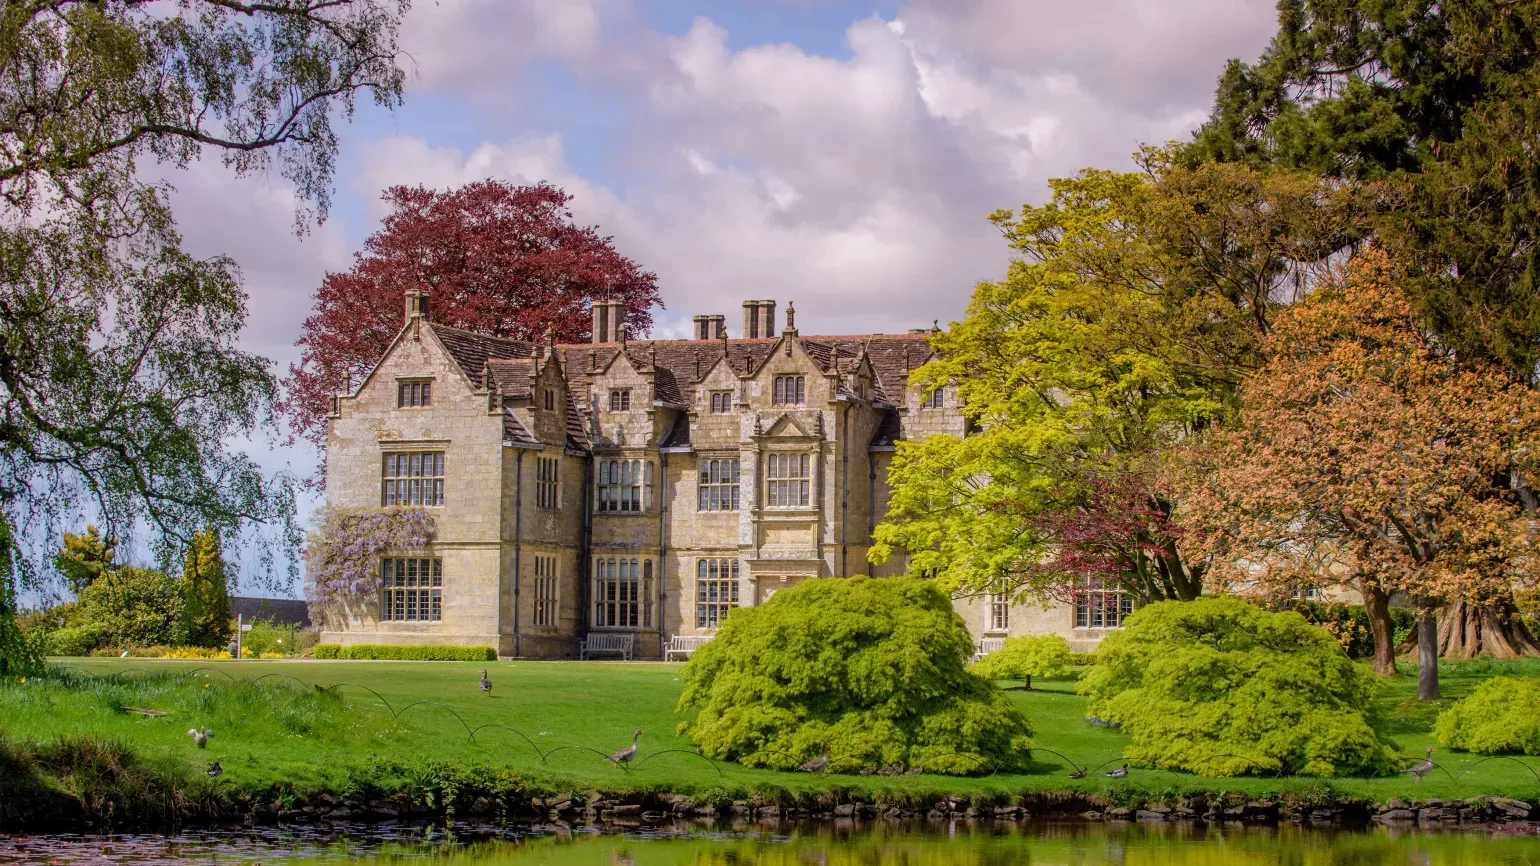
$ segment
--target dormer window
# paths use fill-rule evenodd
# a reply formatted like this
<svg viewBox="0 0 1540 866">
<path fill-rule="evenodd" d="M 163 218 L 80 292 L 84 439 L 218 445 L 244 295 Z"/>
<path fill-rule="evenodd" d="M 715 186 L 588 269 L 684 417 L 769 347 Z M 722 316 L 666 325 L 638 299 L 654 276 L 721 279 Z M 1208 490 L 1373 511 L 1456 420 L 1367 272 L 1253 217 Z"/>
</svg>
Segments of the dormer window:
<svg viewBox="0 0 1540 866">
<path fill-rule="evenodd" d="M 776 376 L 773 382 L 773 405 L 799 405 L 805 403 L 805 377 L 800 375 Z"/>
<path fill-rule="evenodd" d="M 610 391 L 609 398 L 609 410 L 613 412 L 629 411 L 631 404 L 631 393 L 629 389 L 616 389 Z"/>
<path fill-rule="evenodd" d="M 398 408 L 421 407 L 432 406 L 432 380 L 420 380 L 418 381 L 404 381 L 398 382 Z"/>
<path fill-rule="evenodd" d="M 733 412 L 732 395 L 731 391 L 717 391 L 710 394 L 710 412 L 713 414 L 724 414 Z"/>
<path fill-rule="evenodd" d="M 556 405 L 556 398 L 554 389 L 547 388 L 544 392 L 544 410 L 550 412 L 555 411 Z"/>
</svg>

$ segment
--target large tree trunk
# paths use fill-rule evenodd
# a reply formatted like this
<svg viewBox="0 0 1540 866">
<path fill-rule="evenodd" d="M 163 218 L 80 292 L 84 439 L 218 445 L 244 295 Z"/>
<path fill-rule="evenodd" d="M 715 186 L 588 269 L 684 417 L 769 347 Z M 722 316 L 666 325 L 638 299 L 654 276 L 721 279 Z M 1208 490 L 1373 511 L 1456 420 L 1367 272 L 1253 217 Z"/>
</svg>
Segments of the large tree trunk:
<svg viewBox="0 0 1540 866">
<path fill-rule="evenodd" d="M 1438 631 L 1437 608 L 1432 602 L 1424 601 L 1419 604 L 1419 618 L 1417 626 L 1419 659 L 1418 684 L 1418 700 L 1438 700 L 1440 695 L 1437 666 L 1438 656 L 1437 635 Z"/>
<path fill-rule="evenodd" d="M 1510 659 L 1540 654 L 1540 644 L 1524 625 L 1511 598 L 1504 598 L 1486 605 L 1457 602 L 1449 605 L 1440 613 L 1437 636 L 1439 653 L 1444 658 L 1469 659 L 1484 655 L 1496 659 Z"/>
<path fill-rule="evenodd" d="M 1359 586 L 1373 638 L 1374 653 L 1373 668 L 1376 674 L 1383 676 L 1395 676 L 1397 672 L 1395 661 L 1395 647 L 1393 643 L 1393 625 L 1389 610 L 1389 596 L 1377 580 L 1364 575 L 1359 581 Z"/>
</svg>

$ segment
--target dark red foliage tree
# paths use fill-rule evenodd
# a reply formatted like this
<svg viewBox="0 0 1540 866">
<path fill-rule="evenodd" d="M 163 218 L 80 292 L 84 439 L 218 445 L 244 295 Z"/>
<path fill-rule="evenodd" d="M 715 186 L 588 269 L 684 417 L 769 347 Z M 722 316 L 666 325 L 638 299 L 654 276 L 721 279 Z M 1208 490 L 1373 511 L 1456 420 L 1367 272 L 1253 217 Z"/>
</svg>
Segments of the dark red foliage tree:
<svg viewBox="0 0 1540 866">
<path fill-rule="evenodd" d="M 285 379 L 284 402 L 294 437 L 324 448 L 326 406 L 330 395 L 355 386 L 376 364 L 403 323 L 403 296 L 410 287 L 428 291 L 433 321 L 503 337 L 532 341 L 542 339 L 549 326 L 559 341 L 580 341 L 588 335 L 592 300 L 609 298 L 625 302 L 630 332 L 643 335 L 652 327 L 651 306 L 662 306 L 655 276 L 615 250 L 611 238 L 599 234 L 596 227 L 576 225 L 567 207 L 572 196 L 548 183 L 525 186 L 489 179 L 446 192 L 398 185 L 381 196 L 393 208 L 378 231 L 368 238 L 349 272 L 327 274 L 318 290 L 313 314 L 305 321 L 300 339 L 301 358 Z"/>
</svg>

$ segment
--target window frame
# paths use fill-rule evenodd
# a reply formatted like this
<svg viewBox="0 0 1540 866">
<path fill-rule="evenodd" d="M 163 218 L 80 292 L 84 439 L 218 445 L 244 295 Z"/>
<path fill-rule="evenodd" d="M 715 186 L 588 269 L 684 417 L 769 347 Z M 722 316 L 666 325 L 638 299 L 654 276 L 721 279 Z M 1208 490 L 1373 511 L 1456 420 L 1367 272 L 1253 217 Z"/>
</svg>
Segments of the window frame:
<svg viewBox="0 0 1540 866">
<path fill-rule="evenodd" d="M 556 411 L 555 389 L 551 388 L 544 388 L 544 407 L 545 411 L 552 412 Z"/>
<path fill-rule="evenodd" d="M 611 457 L 599 461 L 599 470 L 596 474 L 595 513 L 604 514 L 642 514 L 651 510 L 653 496 L 651 488 L 656 476 L 653 461 L 642 458 Z"/>
<path fill-rule="evenodd" d="M 637 631 L 650 629 L 653 615 L 652 584 L 654 572 L 651 558 L 628 556 L 595 556 L 593 560 L 593 569 L 590 576 L 592 591 L 592 628 L 596 630 L 615 631 Z"/>
<path fill-rule="evenodd" d="M 445 503 L 447 469 L 445 450 L 401 450 L 397 451 L 383 451 L 381 457 L 381 507 L 443 507 Z M 406 457 L 406 475 L 401 472 L 401 459 Z M 423 464 L 431 461 L 433 465 L 425 470 Z M 413 457 L 420 458 L 415 467 L 412 462 Z M 404 499 L 401 491 L 406 492 Z"/>
<path fill-rule="evenodd" d="M 442 556 L 389 556 L 381 558 L 381 603 L 378 622 L 436 623 L 442 621 Z"/>
<path fill-rule="evenodd" d="M 774 451 L 767 453 L 765 461 L 764 484 L 765 492 L 763 500 L 765 508 L 785 509 L 811 507 L 813 500 L 811 489 L 815 468 L 811 453 Z"/>
<path fill-rule="evenodd" d="M 923 394 L 921 406 L 922 409 L 945 409 L 944 397 L 945 386 L 939 386 L 932 390 Z"/>
<path fill-rule="evenodd" d="M 741 562 L 735 557 L 701 557 L 697 559 L 694 599 L 696 629 L 715 631 L 732 609 L 741 606 Z"/>
<path fill-rule="evenodd" d="M 801 374 L 782 374 L 774 377 L 772 385 L 772 405 L 806 405 L 806 376 Z"/>
<path fill-rule="evenodd" d="M 1073 629 L 1097 629 L 1122 628 L 1124 620 L 1133 613 L 1133 599 L 1117 587 L 1109 588 L 1100 580 L 1089 576 L 1076 585 L 1076 593 L 1073 603 Z"/>
<path fill-rule="evenodd" d="M 609 412 L 627 412 L 631 411 L 631 388 L 616 388 L 609 391 Z"/>
<path fill-rule="evenodd" d="M 701 513 L 715 513 L 736 512 L 741 509 L 740 493 L 741 489 L 741 458 L 714 458 L 702 457 L 698 459 L 697 476 L 697 511 Z"/>
<path fill-rule="evenodd" d="M 397 380 L 397 408 L 431 408 L 433 404 L 432 399 L 432 394 L 434 379 L 430 378 L 406 378 Z"/>
<path fill-rule="evenodd" d="M 558 625 L 559 609 L 559 562 L 556 556 L 537 553 L 534 557 L 534 576 L 532 625 L 536 627 L 554 627 Z"/>
<path fill-rule="evenodd" d="M 708 401 L 709 407 L 709 414 L 730 414 L 734 413 L 733 392 L 728 390 L 710 392 Z"/>
<path fill-rule="evenodd" d="M 985 632 L 1000 633 L 1008 632 L 1010 621 L 1010 601 L 1007 593 L 988 593 L 985 598 Z"/>
<path fill-rule="evenodd" d="M 546 457 L 536 455 L 536 508 L 542 510 L 561 511 L 560 464 L 561 457 Z"/>
</svg>

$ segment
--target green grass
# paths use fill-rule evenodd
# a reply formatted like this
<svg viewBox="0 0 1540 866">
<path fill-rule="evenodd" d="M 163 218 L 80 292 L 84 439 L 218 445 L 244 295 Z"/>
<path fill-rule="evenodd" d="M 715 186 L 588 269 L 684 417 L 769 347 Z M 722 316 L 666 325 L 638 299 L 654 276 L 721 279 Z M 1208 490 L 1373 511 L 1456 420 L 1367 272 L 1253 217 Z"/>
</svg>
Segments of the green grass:
<svg viewBox="0 0 1540 866">
<path fill-rule="evenodd" d="M 723 765 L 721 776 L 675 731 L 680 664 L 547 662 L 173 661 L 90 659 L 67 663 L 112 681 L 67 675 L 0 683 L 0 736 L 15 746 L 46 744 L 64 735 L 130 745 L 141 763 L 192 778 L 216 758 L 226 771 L 219 784 L 252 790 L 343 791 L 363 779 L 408 778 L 419 768 L 447 764 L 514 773 L 555 786 L 603 790 L 812 792 L 836 789 L 901 796 L 940 793 L 1003 795 L 1039 790 L 1096 792 L 1122 802 L 1199 791 L 1253 796 L 1281 793 L 1310 798 L 1336 794 L 1384 801 L 1392 797 L 1446 798 L 1498 795 L 1533 798 L 1540 794 L 1534 775 L 1511 761 L 1490 761 L 1455 781 L 1437 770 L 1419 785 L 1408 779 L 1204 778 L 1178 773 L 1133 769 L 1128 780 L 1109 780 L 1097 772 L 1083 781 L 1069 780 L 1066 761 L 1040 750 L 1033 773 L 969 778 L 924 775 L 898 777 L 812 776 Z M 1050 680 L 1007 692 L 1036 723 L 1038 744 L 1085 766 L 1116 765 L 1125 736 L 1084 722 L 1085 699 L 1074 694 L 1071 680 Z M 1415 702 L 1415 669 L 1388 683 L 1382 701 L 1386 729 L 1411 764 L 1420 759 L 1439 709 L 1467 694 L 1483 679 L 1498 675 L 1540 676 L 1540 659 L 1516 662 L 1441 664 L 1444 701 L 1429 705 Z M 607 754 L 628 745 L 632 730 L 643 728 L 640 758 L 658 754 L 629 773 L 612 767 L 593 751 L 561 750 L 542 763 L 529 744 L 512 732 L 488 727 L 471 742 L 461 721 L 442 707 L 452 708 L 472 729 L 489 723 L 516 728 L 546 751 L 572 744 Z M 1481 757 L 1441 749 L 1435 757 L 1452 777 Z M 352 683 L 328 694 L 280 676 L 249 682 L 270 672 L 286 674 L 310 684 Z M 215 731 L 207 750 L 198 750 L 185 732 L 198 725 Z M 149 718 L 121 713 L 123 704 L 165 710 L 167 717 Z M 476 686 L 481 667 L 489 667 L 495 690 L 489 698 Z M 395 717 L 367 687 L 398 710 L 425 700 Z M 165 676 L 203 668 L 190 677 Z"/>
</svg>

